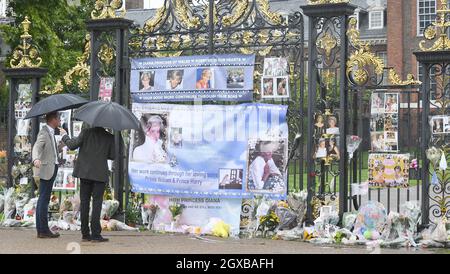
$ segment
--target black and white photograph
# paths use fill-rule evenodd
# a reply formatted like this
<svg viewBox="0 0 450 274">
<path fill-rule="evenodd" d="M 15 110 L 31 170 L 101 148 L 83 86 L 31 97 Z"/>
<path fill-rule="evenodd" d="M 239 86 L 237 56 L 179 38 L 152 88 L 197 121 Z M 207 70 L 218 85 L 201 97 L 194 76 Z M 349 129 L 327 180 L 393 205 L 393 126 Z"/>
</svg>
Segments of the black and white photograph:
<svg viewBox="0 0 450 274">
<path fill-rule="evenodd" d="M 170 131 L 170 143 L 172 148 L 181 148 L 183 144 L 183 141 L 182 128 L 176 127 L 172 127 Z"/>
<path fill-rule="evenodd" d="M 244 68 L 227 68 L 226 73 L 227 71 L 227 88 L 244 88 Z"/>
<path fill-rule="evenodd" d="M 241 169 L 232 169 L 224 168 L 219 170 L 219 183 L 218 188 L 221 189 L 242 189 L 243 175 L 243 170 Z"/>
<path fill-rule="evenodd" d="M 270 76 L 274 77 L 281 76 L 287 76 L 288 74 L 288 63 L 286 58 L 265 58 L 264 61 L 264 66 L 263 75 L 266 76 Z"/>
</svg>

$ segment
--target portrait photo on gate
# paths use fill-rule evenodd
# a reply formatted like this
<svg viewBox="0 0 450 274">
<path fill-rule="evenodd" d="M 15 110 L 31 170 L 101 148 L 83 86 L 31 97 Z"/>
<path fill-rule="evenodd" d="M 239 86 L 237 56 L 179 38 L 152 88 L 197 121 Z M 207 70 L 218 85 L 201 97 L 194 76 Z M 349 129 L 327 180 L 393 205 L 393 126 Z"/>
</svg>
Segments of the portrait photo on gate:
<svg viewBox="0 0 450 274">
<path fill-rule="evenodd" d="M 247 191 L 265 193 L 285 193 L 287 189 L 286 171 L 287 153 L 287 140 L 283 139 L 275 140 L 261 140 L 249 140 L 248 148 L 247 183 Z"/>
<path fill-rule="evenodd" d="M 332 136 L 334 137 L 323 138 L 319 138 L 316 145 L 315 152 L 313 156 L 314 159 L 322 159 L 327 158 L 330 160 L 339 160 L 340 158 L 340 154 L 337 142 L 336 137 Z"/>
<path fill-rule="evenodd" d="M 398 93 L 386 93 L 385 96 L 385 102 L 384 100 L 385 108 L 385 113 L 398 113 Z"/>
<path fill-rule="evenodd" d="M 317 113 L 316 112 L 314 122 L 315 120 L 314 127 L 314 132 L 315 139 L 320 139 L 325 132 L 326 128 L 326 122 L 323 114 L 321 113 Z"/>
<path fill-rule="evenodd" d="M 133 145 L 132 154 L 129 161 L 151 163 L 149 164 L 162 163 L 168 163 L 168 126 L 169 113 L 143 113 L 140 119 L 141 129 L 137 131 L 134 131 Z"/>
<path fill-rule="evenodd" d="M 450 134 L 450 116 L 442 115 L 439 115 L 435 116 L 431 116 L 430 121 L 431 131 L 433 135 Z"/>
<path fill-rule="evenodd" d="M 213 89 L 215 88 L 214 83 L 214 70 L 211 68 L 200 68 L 196 70 L 196 86 L 195 84 L 196 89 L 201 89 L 199 90 L 206 89 Z"/>
<path fill-rule="evenodd" d="M 183 82 L 184 70 L 168 70 L 167 72 L 166 89 L 171 90 L 179 90 L 183 89 Z"/>
<path fill-rule="evenodd" d="M 139 84 L 138 91 L 141 92 L 148 92 L 153 90 L 154 89 L 154 85 L 155 71 L 141 71 L 139 74 Z"/>
<path fill-rule="evenodd" d="M 374 154 L 370 153 L 368 160 L 368 177 L 369 187 L 376 188 L 407 188 L 409 185 L 409 162 L 410 154 Z"/>
</svg>

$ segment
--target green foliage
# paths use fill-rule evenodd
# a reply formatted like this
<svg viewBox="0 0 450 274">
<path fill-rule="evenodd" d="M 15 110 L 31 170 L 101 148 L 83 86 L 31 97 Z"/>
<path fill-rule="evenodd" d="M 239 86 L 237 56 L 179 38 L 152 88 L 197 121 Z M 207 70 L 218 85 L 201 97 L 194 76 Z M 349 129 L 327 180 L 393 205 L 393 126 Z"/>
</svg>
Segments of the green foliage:
<svg viewBox="0 0 450 274">
<path fill-rule="evenodd" d="M 57 80 L 62 78 L 66 72 L 76 64 L 76 58 L 82 54 L 84 46 L 84 39 L 87 32 L 85 28 L 85 20 L 89 19 L 89 15 L 95 1 L 91 0 L 82 0 L 80 6 L 72 6 L 67 4 L 67 1 L 55 0 L 11 0 L 9 4 L 10 10 L 13 11 L 15 20 L 13 24 L 0 26 L 4 41 L 10 45 L 13 50 L 19 44 L 22 31 L 21 23 L 27 15 L 32 24 L 31 24 L 29 33 L 33 36 L 33 43 L 37 48 L 44 63 L 40 66 L 49 69 L 48 75 L 43 80 L 43 86 L 55 84 Z M 9 58 L 7 62 L 9 65 Z"/>
<path fill-rule="evenodd" d="M 140 223 L 139 222 L 140 214 L 139 210 L 131 206 L 130 206 L 126 208 L 125 213 L 125 220 L 127 225 Z"/>
</svg>

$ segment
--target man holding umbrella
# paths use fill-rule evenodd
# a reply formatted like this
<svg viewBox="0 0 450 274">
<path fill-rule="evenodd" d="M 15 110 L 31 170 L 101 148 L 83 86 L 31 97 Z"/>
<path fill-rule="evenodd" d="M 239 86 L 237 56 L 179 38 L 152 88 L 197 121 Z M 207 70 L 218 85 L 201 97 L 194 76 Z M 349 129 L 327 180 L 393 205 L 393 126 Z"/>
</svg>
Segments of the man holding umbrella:
<svg viewBox="0 0 450 274">
<path fill-rule="evenodd" d="M 58 169 L 58 156 L 57 146 L 55 138 L 55 129 L 60 127 L 60 118 L 57 112 L 52 112 L 45 116 L 47 124 L 40 131 L 32 150 L 32 157 L 33 163 L 36 169 L 34 170 L 35 176 L 40 177 L 39 190 L 39 196 L 36 208 L 36 226 L 38 238 L 55 238 L 61 236 L 57 233 L 52 233 L 48 226 L 48 207 L 54 181 L 56 177 Z M 62 129 L 60 129 L 62 133 L 66 132 Z"/>
<path fill-rule="evenodd" d="M 38 134 L 32 150 L 32 159 L 34 167 L 33 172 L 35 177 L 39 177 L 39 196 L 36 208 L 36 225 L 38 238 L 55 238 L 59 237 L 59 233 L 52 233 L 48 226 L 48 207 L 54 181 L 58 171 L 58 151 L 55 136 L 55 129 L 59 128 L 61 135 L 67 134 L 65 130 L 61 128 L 61 123 L 58 111 L 71 109 L 79 107 L 87 103 L 87 100 L 73 94 L 57 94 L 48 97 L 36 103 L 27 114 L 24 119 L 35 118 L 37 123 L 37 117 L 45 115 L 47 125 L 42 128 Z"/>
<path fill-rule="evenodd" d="M 119 131 L 127 129 L 140 129 L 140 123 L 133 113 L 126 108 L 116 103 L 112 102 L 93 101 L 84 105 L 76 111 L 74 117 L 89 124 L 92 127 L 83 129 L 78 137 L 71 139 L 67 136 L 63 136 L 62 140 L 71 150 L 79 148 L 79 153 L 78 158 L 75 164 L 73 175 L 81 179 L 80 191 L 81 207 L 80 206 L 82 241 L 104 242 L 109 240 L 100 235 L 101 231 L 100 218 L 104 190 L 109 178 L 109 173 L 107 161 L 109 159 L 113 160 L 119 157 L 120 147 L 123 147 L 123 142 Z M 89 233 L 89 205 L 91 197 L 93 198 L 93 205 L 91 217 L 91 230 L 92 234 Z M 109 133 L 103 128 L 110 128 L 115 131 L 116 136 Z M 118 148 L 116 152 L 115 144 Z"/>
<path fill-rule="evenodd" d="M 83 129 L 78 137 L 70 139 L 68 135 L 63 136 L 62 141 L 72 150 L 79 148 L 79 154 L 74 169 L 73 176 L 80 178 L 81 182 L 80 187 L 80 197 L 81 203 L 80 208 L 82 240 L 85 241 L 100 242 L 109 241 L 101 236 L 101 231 L 100 218 L 104 192 L 106 184 L 109 179 L 109 171 L 107 161 L 109 159 L 113 160 L 115 156 L 114 140 L 114 136 L 102 127 L 97 127 L 87 128 Z M 89 218 L 90 204 L 91 196 L 93 200 L 92 204 L 91 225 L 89 230 Z"/>
</svg>

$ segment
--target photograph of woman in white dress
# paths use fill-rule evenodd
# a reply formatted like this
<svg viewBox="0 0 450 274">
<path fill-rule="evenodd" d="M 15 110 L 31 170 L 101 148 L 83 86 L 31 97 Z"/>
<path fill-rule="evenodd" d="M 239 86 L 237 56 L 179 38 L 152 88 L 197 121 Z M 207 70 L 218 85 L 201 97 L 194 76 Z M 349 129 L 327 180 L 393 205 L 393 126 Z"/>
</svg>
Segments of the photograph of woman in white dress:
<svg viewBox="0 0 450 274">
<path fill-rule="evenodd" d="M 335 116 L 331 116 L 329 117 L 328 118 L 328 128 L 326 130 L 326 134 L 340 135 L 339 134 L 339 127 L 337 127 L 337 118 Z"/>
<path fill-rule="evenodd" d="M 160 115 L 151 115 L 147 120 L 145 116 L 141 117 L 141 122 L 143 122 L 143 128 L 145 136 L 145 140 L 142 144 L 137 146 L 133 151 L 132 160 L 135 161 L 150 163 L 168 163 L 168 157 L 167 153 L 165 149 L 165 137 L 161 137 L 161 133 L 165 131 L 165 127 L 164 122 Z"/>
</svg>

